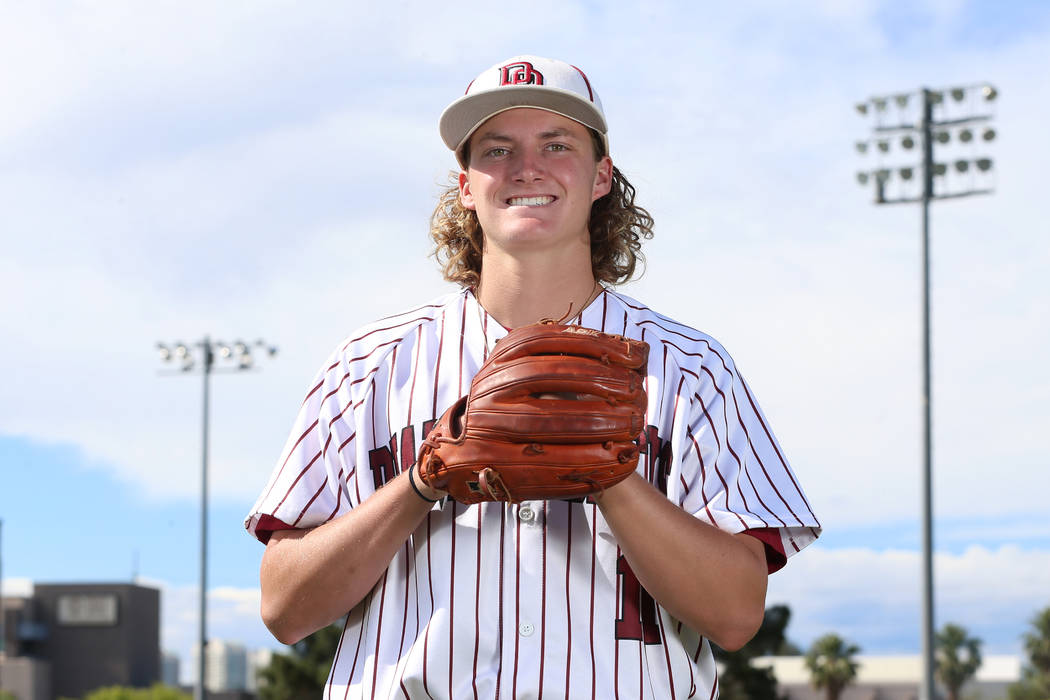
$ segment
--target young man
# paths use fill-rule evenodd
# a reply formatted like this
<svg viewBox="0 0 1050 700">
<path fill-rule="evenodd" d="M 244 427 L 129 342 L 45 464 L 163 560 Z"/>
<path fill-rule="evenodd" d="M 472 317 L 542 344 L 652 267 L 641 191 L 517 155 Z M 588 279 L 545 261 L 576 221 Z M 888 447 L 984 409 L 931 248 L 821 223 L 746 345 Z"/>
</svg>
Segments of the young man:
<svg viewBox="0 0 1050 700">
<path fill-rule="evenodd" d="M 457 185 L 443 196 L 431 229 L 446 279 L 462 284 L 463 290 L 358 330 L 334 352 L 317 376 L 273 475 L 245 523 L 266 546 L 261 573 L 263 619 L 278 639 L 289 644 L 347 614 L 325 695 L 338 698 L 715 697 L 718 685 L 709 640 L 731 650 L 751 639 L 763 617 L 767 575 L 816 538 L 820 528 L 758 405 L 727 352 L 713 339 L 607 287 L 630 278 L 653 220 L 633 202 L 634 190 L 611 161 L 602 106 L 584 72 L 561 61 L 522 55 L 485 70 L 441 116 L 441 135 L 462 166 Z M 518 326 L 563 316 L 573 323 L 646 341 L 650 348 L 646 385 L 648 406 L 637 469 L 629 478 L 588 499 L 463 505 L 428 487 L 415 471 L 419 444 L 444 410 L 462 396 L 498 339 Z"/>
</svg>

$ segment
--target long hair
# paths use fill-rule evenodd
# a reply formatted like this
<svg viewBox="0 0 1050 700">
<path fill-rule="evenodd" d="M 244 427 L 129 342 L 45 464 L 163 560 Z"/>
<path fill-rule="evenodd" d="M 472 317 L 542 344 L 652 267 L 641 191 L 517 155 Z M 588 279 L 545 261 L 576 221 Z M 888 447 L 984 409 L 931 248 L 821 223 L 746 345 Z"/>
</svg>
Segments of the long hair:
<svg viewBox="0 0 1050 700">
<path fill-rule="evenodd" d="M 644 267 L 644 257 L 641 252 L 641 241 L 652 237 L 653 218 L 645 209 L 634 204 L 636 190 L 614 165 L 610 191 L 592 203 L 588 227 L 590 232 L 592 270 L 596 280 L 608 284 L 619 284 L 633 278 L 640 262 Z M 430 221 L 430 233 L 435 245 L 433 255 L 441 266 L 444 279 L 466 287 L 476 286 L 480 280 L 483 248 L 483 233 L 476 213 L 462 206 L 459 198 L 458 173 L 452 172 L 450 183 L 440 196 Z M 596 161 L 604 157 L 604 148 L 600 137 L 591 130 Z M 467 163 L 466 153 L 461 151 L 460 162 Z"/>
</svg>

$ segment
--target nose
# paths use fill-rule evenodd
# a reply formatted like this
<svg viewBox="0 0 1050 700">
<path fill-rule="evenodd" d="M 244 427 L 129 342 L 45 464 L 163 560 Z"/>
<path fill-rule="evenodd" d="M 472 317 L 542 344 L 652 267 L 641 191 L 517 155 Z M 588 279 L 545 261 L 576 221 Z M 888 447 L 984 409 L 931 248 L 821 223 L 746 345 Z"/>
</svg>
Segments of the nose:
<svg viewBox="0 0 1050 700">
<path fill-rule="evenodd" d="M 532 182 L 542 178 L 545 172 L 543 161 L 539 154 L 534 153 L 530 150 L 519 151 L 515 160 L 514 178 L 519 181 L 526 182 Z"/>
</svg>

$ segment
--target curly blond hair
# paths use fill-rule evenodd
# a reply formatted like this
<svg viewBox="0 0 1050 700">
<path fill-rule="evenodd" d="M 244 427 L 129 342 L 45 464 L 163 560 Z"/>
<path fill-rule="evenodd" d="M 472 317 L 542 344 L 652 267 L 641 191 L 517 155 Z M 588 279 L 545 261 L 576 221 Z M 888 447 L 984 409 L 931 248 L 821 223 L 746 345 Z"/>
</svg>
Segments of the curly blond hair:
<svg viewBox="0 0 1050 700">
<path fill-rule="evenodd" d="M 618 284 L 634 278 L 638 263 L 645 264 L 641 251 L 641 241 L 652 237 L 653 218 L 645 209 L 634 204 L 636 190 L 614 165 L 610 192 L 592 203 L 589 223 L 592 269 L 596 280 L 607 284 Z M 430 222 L 430 234 L 435 244 L 433 255 L 441 265 L 444 278 L 465 287 L 476 287 L 480 279 L 483 249 L 483 236 L 481 226 L 475 211 L 467 209 L 460 202 L 457 172 L 450 173 L 450 184 L 440 196 Z M 601 138 L 591 130 L 596 162 L 605 156 Z M 461 163 L 468 163 L 467 145 L 458 155 Z"/>
</svg>

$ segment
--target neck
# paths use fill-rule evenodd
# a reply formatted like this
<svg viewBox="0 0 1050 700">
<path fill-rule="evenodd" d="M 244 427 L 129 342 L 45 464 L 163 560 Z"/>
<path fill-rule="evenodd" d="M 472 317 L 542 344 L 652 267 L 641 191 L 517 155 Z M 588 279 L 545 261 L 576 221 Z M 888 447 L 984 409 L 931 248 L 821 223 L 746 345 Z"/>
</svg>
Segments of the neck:
<svg viewBox="0 0 1050 700">
<path fill-rule="evenodd" d="M 496 261 L 486 258 L 482 266 L 481 280 L 476 291 L 478 299 L 487 312 L 506 328 L 514 328 L 533 323 L 545 318 L 572 320 L 600 291 L 592 272 L 589 260 L 546 260 L 539 264 L 529 265 L 517 260 Z"/>
</svg>

